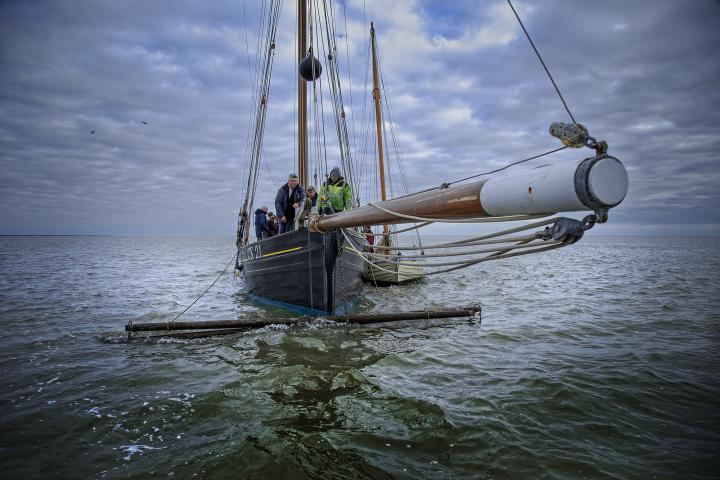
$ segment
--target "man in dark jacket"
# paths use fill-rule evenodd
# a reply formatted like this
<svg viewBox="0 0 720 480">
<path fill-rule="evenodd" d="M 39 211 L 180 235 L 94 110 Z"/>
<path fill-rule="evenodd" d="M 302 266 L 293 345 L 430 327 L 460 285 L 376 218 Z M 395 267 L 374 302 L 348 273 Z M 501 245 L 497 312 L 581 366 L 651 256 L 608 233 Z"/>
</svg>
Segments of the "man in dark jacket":
<svg viewBox="0 0 720 480">
<path fill-rule="evenodd" d="M 306 195 L 304 189 L 298 183 L 298 176 L 292 173 L 287 180 L 289 181 L 278 190 L 275 201 L 275 206 L 276 214 L 279 218 L 279 233 L 289 232 L 295 229 L 295 219 L 296 209 L 305 202 Z"/>
<path fill-rule="evenodd" d="M 257 240 L 261 240 L 267 238 L 269 235 L 269 227 L 266 215 L 269 207 L 263 206 L 260 208 L 255 210 L 255 232 Z"/>
</svg>

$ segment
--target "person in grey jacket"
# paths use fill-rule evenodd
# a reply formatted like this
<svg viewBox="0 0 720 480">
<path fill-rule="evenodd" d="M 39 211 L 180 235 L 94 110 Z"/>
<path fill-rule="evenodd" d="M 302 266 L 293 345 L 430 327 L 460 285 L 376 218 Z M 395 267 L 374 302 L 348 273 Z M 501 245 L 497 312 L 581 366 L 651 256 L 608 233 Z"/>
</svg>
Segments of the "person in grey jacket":
<svg viewBox="0 0 720 480">
<path fill-rule="evenodd" d="M 295 227 L 295 219 L 296 209 L 300 207 L 304 203 L 306 196 L 304 189 L 299 184 L 297 175 L 291 174 L 288 179 L 287 183 L 280 187 L 277 193 L 275 201 L 275 210 L 279 220 L 279 233 L 292 231 Z"/>
</svg>

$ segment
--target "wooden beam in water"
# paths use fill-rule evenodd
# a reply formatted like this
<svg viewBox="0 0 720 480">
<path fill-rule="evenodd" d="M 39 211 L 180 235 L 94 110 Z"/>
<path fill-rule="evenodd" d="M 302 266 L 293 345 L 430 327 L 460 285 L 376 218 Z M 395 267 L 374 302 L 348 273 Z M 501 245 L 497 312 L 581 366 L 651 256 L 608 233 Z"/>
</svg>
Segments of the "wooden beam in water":
<svg viewBox="0 0 720 480">
<path fill-rule="evenodd" d="M 293 324 L 301 321 L 304 317 L 298 318 L 286 318 L 268 319 L 246 320 L 226 320 L 204 321 L 178 322 L 156 323 L 129 323 L 125 326 L 125 330 L 129 332 L 146 331 L 159 331 L 182 330 L 205 329 L 228 328 L 242 329 L 257 328 L 274 324 Z"/>
<path fill-rule="evenodd" d="M 246 330 L 242 328 L 232 328 L 228 329 L 217 329 L 175 333 L 154 335 L 141 336 L 137 338 L 148 339 L 173 338 L 187 339 L 202 338 L 221 335 L 237 334 Z"/>
<path fill-rule="evenodd" d="M 346 316 L 339 315 L 326 317 L 322 317 L 323 319 L 340 322 L 346 322 L 354 324 L 363 324 L 384 323 L 396 321 L 413 320 L 453 318 L 464 317 L 472 317 L 481 312 L 479 305 L 474 307 L 459 309 L 430 310 L 379 314 L 350 315 Z"/>
<path fill-rule="evenodd" d="M 231 329 L 226 333 L 233 333 L 242 329 L 259 328 L 264 326 L 281 324 L 288 325 L 315 320 L 315 317 L 300 317 L 294 318 L 257 319 L 253 320 L 227 320 L 155 323 L 128 323 L 124 329 L 129 332 L 150 331 L 206 330 L 221 329 Z M 477 306 L 467 308 L 432 310 L 391 313 L 355 315 L 339 315 L 319 317 L 324 320 L 338 322 L 345 322 L 353 324 L 365 324 L 384 323 L 397 321 L 467 317 L 473 317 L 481 312 L 481 308 Z M 193 333 L 203 333 L 201 332 L 189 332 Z"/>
</svg>

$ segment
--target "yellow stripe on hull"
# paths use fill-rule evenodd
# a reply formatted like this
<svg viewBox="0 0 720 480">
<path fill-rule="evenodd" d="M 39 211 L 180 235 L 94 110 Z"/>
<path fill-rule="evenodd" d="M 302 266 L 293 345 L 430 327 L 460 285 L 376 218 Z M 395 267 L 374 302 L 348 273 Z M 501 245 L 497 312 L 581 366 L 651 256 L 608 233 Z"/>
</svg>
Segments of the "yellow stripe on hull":
<svg viewBox="0 0 720 480">
<path fill-rule="evenodd" d="M 301 247 L 296 247 L 288 249 L 269 253 L 265 254 L 261 257 L 264 258 L 282 254 L 300 250 L 303 248 Z"/>
</svg>

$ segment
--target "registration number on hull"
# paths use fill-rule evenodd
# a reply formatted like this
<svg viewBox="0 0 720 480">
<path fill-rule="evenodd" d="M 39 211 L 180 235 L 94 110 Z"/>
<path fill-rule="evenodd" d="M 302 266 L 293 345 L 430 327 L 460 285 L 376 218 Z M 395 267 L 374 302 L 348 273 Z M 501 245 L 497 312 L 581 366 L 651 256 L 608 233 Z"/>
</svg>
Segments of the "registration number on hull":
<svg viewBox="0 0 720 480">
<path fill-rule="evenodd" d="M 263 257 L 262 251 L 262 247 L 258 244 L 254 244 L 256 245 L 251 245 L 245 248 L 241 249 L 241 261 L 249 261 L 258 259 Z"/>
</svg>

